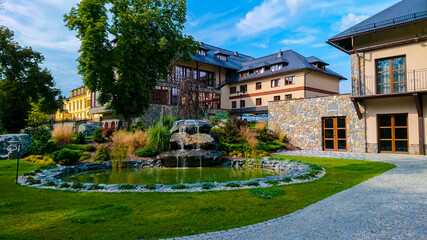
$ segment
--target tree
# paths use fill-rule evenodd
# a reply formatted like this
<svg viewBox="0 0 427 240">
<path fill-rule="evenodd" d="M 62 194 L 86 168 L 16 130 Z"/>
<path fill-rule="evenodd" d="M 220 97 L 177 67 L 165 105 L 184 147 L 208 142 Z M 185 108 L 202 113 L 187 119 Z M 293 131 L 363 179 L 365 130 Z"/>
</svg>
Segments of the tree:
<svg viewBox="0 0 427 240">
<path fill-rule="evenodd" d="M 200 90 L 202 86 L 195 78 L 195 72 L 191 71 L 187 76 L 179 76 L 180 81 L 178 87 L 179 90 L 177 108 L 178 106 L 178 113 L 183 117 L 189 119 L 198 119 L 202 115 L 207 112 L 208 108 L 207 104 L 202 102 L 201 99 L 202 95 Z M 175 73 L 176 76 L 179 73 Z"/>
<path fill-rule="evenodd" d="M 81 40 L 80 55 L 78 59 L 79 65 L 79 72 L 82 76 L 85 84 L 90 90 L 99 92 L 99 102 L 106 105 L 113 113 L 123 117 L 127 129 L 130 118 L 143 114 L 149 106 L 151 93 L 160 79 L 167 79 L 170 72 L 170 64 L 178 53 L 183 59 L 191 60 L 191 53 L 196 53 L 198 45 L 191 36 L 186 36 L 182 32 L 186 18 L 186 0 L 149 0 L 145 1 L 125 0 L 83 0 L 64 17 L 68 29 L 77 31 L 77 37 Z M 114 41 L 108 40 L 111 35 Z"/>
<path fill-rule="evenodd" d="M 58 107 L 56 99 L 60 92 L 58 89 L 54 88 L 55 84 L 51 75 L 47 69 L 42 69 L 39 65 L 43 63 L 44 57 L 38 52 L 34 51 L 28 47 L 21 47 L 18 43 L 13 41 L 14 33 L 4 26 L 0 26 L 0 121 L 7 132 L 14 132 L 18 131 L 24 127 L 31 107 L 30 103 L 32 99 L 40 100 L 40 110 L 47 114 L 55 112 Z"/>
<path fill-rule="evenodd" d="M 42 111 L 42 99 L 37 100 L 39 101 L 33 101 L 31 98 L 30 100 L 30 104 L 31 108 L 28 115 L 28 122 L 39 123 L 43 123 L 48 121 L 46 114 Z"/>
</svg>

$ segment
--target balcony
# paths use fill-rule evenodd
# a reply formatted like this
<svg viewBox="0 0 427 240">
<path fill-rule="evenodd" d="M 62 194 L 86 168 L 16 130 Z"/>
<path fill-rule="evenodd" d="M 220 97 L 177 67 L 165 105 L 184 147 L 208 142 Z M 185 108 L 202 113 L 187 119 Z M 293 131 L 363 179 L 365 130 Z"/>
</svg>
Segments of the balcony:
<svg viewBox="0 0 427 240">
<path fill-rule="evenodd" d="M 360 83 L 360 88 L 358 82 L 354 83 L 352 95 L 355 98 L 372 98 L 379 97 L 400 96 L 411 95 L 412 93 L 427 92 L 427 69 L 420 69 L 416 70 L 400 71 L 393 72 L 393 76 L 390 76 L 390 74 L 383 75 L 366 76 L 362 79 Z"/>
</svg>

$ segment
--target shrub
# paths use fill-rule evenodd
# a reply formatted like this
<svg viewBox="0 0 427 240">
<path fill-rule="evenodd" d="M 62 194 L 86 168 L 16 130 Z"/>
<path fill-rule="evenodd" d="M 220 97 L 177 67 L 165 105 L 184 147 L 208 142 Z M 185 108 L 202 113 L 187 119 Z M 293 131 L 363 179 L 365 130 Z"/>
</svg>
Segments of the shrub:
<svg viewBox="0 0 427 240">
<path fill-rule="evenodd" d="M 71 187 L 71 188 L 76 189 L 80 189 L 84 188 L 84 185 L 82 183 L 78 182 L 74 183 L 73 184 Z"/>
<path fill-rule="evenodd" d="M 107 138 L 110 138 L 113 134 L 115 132 L 115 128 L 113 127 L 104 127 L 102 131 L 103 135 Z"/>
<path fill-rule="evenodd" d="M 104 136 L 101 129 L 97 128 L 96 128 L 94 132 L 94 138 L 93 138 L 95 142 L 100 143 L 104 142 L 105 138 L 104 140 Z"/>
<path fill-rule="evenodd" d="M 141 131 L 137 131 L 134 133 L 128 133 L 124 131 L 118 131 L 113 134 L 112 139 L 115 145 L 116 144 L 123 144 L 127 146 L 129 150 L 130 155 L 131 154 L 135 152 L 135 149 L 137 149 L 141 148 L 145 146 L 147 141 L 147 135 L 145 132 Z"/>
<path fill-rule="evenodd" d="M 265 183 L 272 185 L 278 185 L 279 183 L 279 181 L 277 180 L 266 180 Z"/>
<path fill-rule="evenodd" d="M 239 134 L 239 138 L 247 143 L 253 149 L 255 149 L 258 145 L 258 140 L 257 138 L 258 134 L 247 126 L 244 126 L 240 128 Z"/>
<path fill-rule="evenodd" d="M 259 183 L 255 181 L 252 181 L 247 183 L 246 182 L 245 186 L 259 186 L 260 184 Z"/>
<path fill-rule="evenodd" d="M 110 148 L 101 144 L 98 148 L 96 152 L 94 157 L 90 160 L 93 162 L 106 162 L 111 160 L 111 152 Z"/>
<path fill-rule="evenodd" d="M 305 174 L 303 175 L 302 175 L 295 177 L 295 179 L 302 180 L 307 180 L 312 178 L 313 177 L 309 174 Z"/>
<path fill-rule="evenodd" d="M 163 126 L 165 126 L 168 130 L 172 129 L 173 125 L 173 123 L 177 121 L 178 119 L 176 117 L 169 115 L 167 115 L 163 117 Z"/>
<path fill-rule="evenodd" d="M 131 184 L 122 184 L 124 185 L 120 185 L 118 189 L 125 190 L 131 190 L 136 188 L 136 186 Z"/>
<path fill-rule="evenodd" d="M 44 166 L 51 165 L 49 164 L 54 164 L 54 161 L 49 156 L 35 155 L 31 155 L 22 160 L 29 162 Z"/>
<path fill-rule="evenodd" d="M 216 187 L 216 185 L 212 183 L 206 183 L 202 184 L 201 188 L 206 190 L 211 189 Z"/>
<path fill-rule="evenodd" d="M 55 151 L 52 155 L 53 160 L 57 163 L 60 162 L 65 165 L 73 165 L 78 163 L 81 156 L 81 152 L 77 150 L 73 150 L 65 148 L 62 149 L 57 151 Z"/>
<path fill-rule="evenodd" d="M 154 184 L 147 184 L 147 186 L 146 184 L 144 188 L 150 190 L 154 190 L 158 187 Z"/>
<path fill-rule="evenodd" d="M 238 187 L 242 186 L 238 183 L 234 182 L 229 182 L 231 183 L 228 183 L 224 186 L 229 187 L 234 187 L 232 188 L 236 187 Z"/>
<path fill-rule="evenodd" d="M 26 183 L 31 184 L 29 185 L 40 184 L 41 182 L 41 180 L 37 179 L 37 180 L 32 177 L 28 177 L 26 181 Z"/>
<path fill-rule="evenodd" d="M 27 150 L 30 153 L 36 155 L 42 155 L 46 153 L 50 153 L 56 150 L 56 144 L 48 140 L 50 140 L 52 136 L 48 128 L 42 127 L 30 133 L 31 137 L 33 140 L 32 144 L 31 144 Z"/>
<path fill-rule="evenodd" d="M 244 153 L 250 151 L 250 146 L 246 143 L 224 143 L 220 142 L 219 145 L 219 150 L 223 152 L 226 156 L 227 155 L 229 154 L 230 156 L 235 155 L 239 155 L 236 153 Z"/>
<path fill-rule="evenodd" d="M 268 151 L 276 151 L 278 150 L 286 147 L 286 145 L 282 143 L 276 142 L 273 141 L 268 143 L 260 141 L 259 144 L 259 149 L 270 152 Z"/>
<path fill-rule="evenodd" d="M 141 120 L 140 119 L 135 123 L 130 125 L 130 131 L 134 132 L 139 131 L 143 131 L 144 129 L 143 125 Z"/>
<path fill-rule="evenodd" d="M 37 169 L 38 170 L 48 170 L 57 168 L 59 167 L 55 164 L 51 164 L 43 166 L 42 166 Z"/>
<path fill-rule="evenodd" d="M 171 134 L 168 128 L 161 124 L 161 122 L 158 122 L 153 126 L 148 129 L 148 144 L 152 147 L 158 151 L 165 151 L 169 149 L 170 141 Z"/>
<path fill-rule="evenodd" d="M 276 197 L 281 196 L 285 194 L 285 191 L 281 189 L 271 188 L 257 188 L 251 190 L 251 194 L 256 197 L 263 199 L 271 199 L 274 197 Z"/>
<path fill-rule="evenodd" d="M 98 184 L 95 184 L 91 186 L 87 189 L 90 190 L 95 190 L 106 189 L 102 186 L 99 186 Z"/>
<path fill-rule="evenodd" d="M 50 181 L 45 184 L 47 186 L 55 187 L 58 185 L 52 181 Z"/>
<path fill-rule="evenodd" d="M 284 178 L 280 181 L 287 183 L 292 182 L 292 179 L 290 177 L 286 177 Z"/>
<path fill-rule="evenodd" d="M 64 125 L 65 126 L 58 126 L 54 128 L 52 132 L 52 136 L 58 144 L 67 144 L 72 142 L 73 134 L 74 136 L 74 131 L 72 127 Z"/>
<path fill-rule="evenodd" d="M 267 128 L 267 124 L 262 118 L 260 121 L 255 124 L 254 129 L 258 131 L 263 131 Z"/>
<path fill-rule="evenodd" d="M 209 122 L 214 126 L 216 126 L 220 124 L 221 122 L 221 118 L 218 116 L 212 116 L 209 118 Z"/>
<path fill-rule="evenodd" d="M 84 145 L 72 144 L 68 144 L 64 146 L 63 147 L 63 148 L 67 148 L 73 150 L 77 150 L 93 152 L 97 149 L 92 145 Z"/>
<path fill-rule="evenodd" d="M 136 154 L 139 157 L 152 157 L 156 155 L 157 153 L 157 152 L 153 147 L 149 146 L 148 146 L 146 147 L 145 147 L 137 151 Z"/>
<path fill-rule="evenodd" d="M 113 168 L 121 168 L 123 163 L 123 162 L 128 154 L 128 149 L 126 145 L 122 143 L 118 143 L 120 144 L 115 144 L 112 151 L 112 157 L 111 161 L 112 161 Z"/>
<path fill-rule="evenodd" d="M 281 142 L 287 141 L 288 140 L 288 136 L 285 131 L 280 131 L 277 135 L 278 140 Z"/>
<path fill-rule="evenodd" d="M 69 188 L 70 186 L 70 184 L 68 183 L 62 183 L 60 186 L 60 188 Z"/>
<path fill-rule="evenodd" d="M 236 117 L 231 118 L 229 117 L 225 123 L 224 126 L 219 129 L 219 142 L 224 143 L 234 143 L 238 142 L 238 132 L 241 127 L 248 126 L 247 122 L 243 121 L 235 116 Z M 227 115 L 230 116 L 232 115 Z"/>
<path fill-rule="evenodd" d="M 90 153 L 86 152 L 82 152 L 80 155 L 79 161 L 83 161 L 89 159 L 90 159 L 91 155 Z"/>
<path fill-rule="evenodd" d="M 177 184 L 172 186 L 171 185 L 171 189 L 183 190 L 184 189 L 189 189 L 190 187 L 186 185 L 182 184 Z"/>
<path fill-rule="evenodd" d="M 81 132 L 79 133 L 77 133 L 74 138 L 75 138 L 74 141 L 74 143 L 79 144 L 85 144 L 85 139 L 86 141 L 85 135 Z"/>
</svg>

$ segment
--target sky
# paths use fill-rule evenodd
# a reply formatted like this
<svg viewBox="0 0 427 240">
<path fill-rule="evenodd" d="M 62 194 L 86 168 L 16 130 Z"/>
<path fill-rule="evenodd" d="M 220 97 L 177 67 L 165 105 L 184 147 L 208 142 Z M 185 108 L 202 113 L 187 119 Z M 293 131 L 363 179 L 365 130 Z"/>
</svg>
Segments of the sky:
<svg viewBox="0 0 427 240">
<path fill-rule="evenodd" d="M 235 0 L 187 0 L 187 20 L 184 33 L 193 36 L 196 40 L 251 56 L 256 58 L 275 53 L 279 51 L 291 49 L 305 56 L 315 56 L 329 63 L 329 68 L 345 77 L 350 79 L 350 56 L 328 45 L 325 41 L 344 30 L 396 3 L 399 0 L 249 0 L 245 1 Z M 30 46 L 36 51 L 40 52 L 46 58 L 43 66 L 50 70 L 56 82 L 56 87 L 60 89 L 63 95 L 69 97 L 69 91 L 83 85 L 81 77 L 77 72 L 77 60 L 80 43 L 75 36 L 76 32 L 70 31 L 64 26 L 63 15 L 79 2 L 79 0 L 4 0 L 3 7 L 0 11 L 0 23 L 15 32 L 15 40 L 22 46 Z M 340 82 L 340 93 L 349 93 L 352 87 L 349 80 Z"/>
</svg>

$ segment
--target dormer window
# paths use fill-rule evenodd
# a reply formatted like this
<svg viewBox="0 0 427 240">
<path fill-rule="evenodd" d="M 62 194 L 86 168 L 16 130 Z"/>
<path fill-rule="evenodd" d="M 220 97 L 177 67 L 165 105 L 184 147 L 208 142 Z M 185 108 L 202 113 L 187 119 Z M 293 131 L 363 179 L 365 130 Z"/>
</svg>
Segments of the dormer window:
<svg viewBox="0 0 427 240">
<path fill-rule="evenodd" d="M 312 65 L 317 68 L 322 70 L 326 70 L 325 67 L 326 65 L 319 62 L 317 63 L 313 63 Z"/>
<path fill-rule="evenodd" d="M 217 53 L 216 57 L 221 60 L 223 61 L 227 61 L 227 56 L 226 55 L 218 54 Z"/>
<path fill-rule="evenodd" d="M 202 56 L 207 56 L 207 51 L 203 49 L 199 49 L 197 52 L 197 54 L 201 55 Z"/>
<path fill-rule="evenodd" d="M 263 68 L 257 68 L 259 69 L 255 69 L 254 72 L 255 75 L 261 74 L 265 71 L 264 70 Z"/>
<path fill-rule="evenodd" d="M 241 72 L 240 74 L 240 78 L 243 78 L 248 76 L 248 72 Z"/>
<path fill-rule="evenodd" d="M 275 64 L 277 65 L 272 65 L 270 69 L 272 72 L 276 71 L 281 70 L 282 66 L 282 64 Z"/>
</svg>

